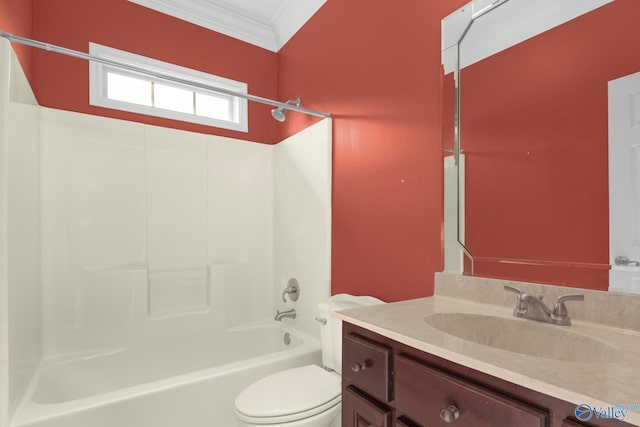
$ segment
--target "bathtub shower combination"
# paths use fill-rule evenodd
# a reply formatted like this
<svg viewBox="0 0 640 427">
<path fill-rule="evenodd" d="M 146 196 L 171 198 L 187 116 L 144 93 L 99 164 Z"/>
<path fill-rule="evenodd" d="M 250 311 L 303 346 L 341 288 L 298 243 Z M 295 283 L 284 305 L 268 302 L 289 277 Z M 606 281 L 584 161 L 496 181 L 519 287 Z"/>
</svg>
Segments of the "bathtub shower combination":
<svg viewBox="0 0 640 427">
<path fill-rule="evenodd" d="M 0 277 L 0 295 L 10 296 L 0 309 L 0 325 L 8 325 L 9 334 L 0 344 L 0 427 L 235 427 L 234 399 L 246 387 L 263 377 L 289 368 L 321 363 L 319 324 L 314 321 L 317 304 L 330 294 L 331 119 L 325 119 L 273 146 L 39 107 L 9 43 L 0 37 L 0 127 L 0 153 L 7 153 L 8 177 L 0 173 L 0 186 L 9 192 L 0 196 L 0 208 L 8 211 L 6 218 L 0 216 L 0 234 L 7 229 L 7 255 L 0 249 L 0 270 L 8 266 L 8 278 Z M 282 292 L 294 276 L 300 284 L 299 300 L 282 302 Z M 296 309 L 296 317 L 273 320 L 277 311 Z"/>
<path fill-rule="evenodd" d="M 253 382 L 267 375 L 292 367 L 320 362 L 319 344 L 316 339 L 289 328 L 281 322 L 268 321 L 263 323 L 224 331 L 168 337 L 152 340 L 142 338 L 129 348 L 68 358 L 63 357 L 49 360 L 43 364 L 30 392 L 32 398 L 24 404 L 14 421 L 15 426 L 78 427 L 149 426 L 169 427 L 180 426 L 235 426 L 233 403 L 236 395 Z M 290 344 L 285 344 L 284 333 L 290 333 Z"/>
</svg>

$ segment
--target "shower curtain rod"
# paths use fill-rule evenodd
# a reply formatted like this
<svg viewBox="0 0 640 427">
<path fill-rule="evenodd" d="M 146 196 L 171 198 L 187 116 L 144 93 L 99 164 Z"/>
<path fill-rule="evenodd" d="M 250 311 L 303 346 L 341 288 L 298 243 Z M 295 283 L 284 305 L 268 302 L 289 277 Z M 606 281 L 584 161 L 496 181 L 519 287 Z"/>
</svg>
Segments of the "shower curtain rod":
<svg viewBox="0 0 640 427">
<path fill-rule="evenodd" d="M 237 97 L 260 103 L 319 117 L 327 118 L 331 117 L 329 113 L 319 112 L 309 109 L 277 101 L 262 97 L 217 87 L 160 73 L 154 71 L 113 60 L 99 57 L 82 52 L 23 37 L 14 35 L 10 33 L 0 30 L 0 36 L 12 42 L 81 59 L 100 63 L 155 77 L 167 81 L 180 84 Z"/>
</svg>

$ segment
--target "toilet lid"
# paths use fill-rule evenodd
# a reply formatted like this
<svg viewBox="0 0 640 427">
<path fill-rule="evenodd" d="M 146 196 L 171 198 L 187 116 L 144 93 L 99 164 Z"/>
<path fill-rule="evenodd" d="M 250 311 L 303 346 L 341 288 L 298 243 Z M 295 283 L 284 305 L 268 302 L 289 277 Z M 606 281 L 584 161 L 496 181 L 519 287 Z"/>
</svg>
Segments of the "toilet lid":
<svg viewBox="0 0 640 427">
<path fill-rule="evenodd" d="M 334 406 L 340 402 L 341 386 L 341 380 L 339 376 L 326 371 L 315 364 L 279 372 L 266 377 L 254 383 L 239 394 L 235 401 L 235 405 L 238 415 L 258 419 L 271 418 L 288 419 L 301 419 L 314 415 Z"/>
</svg>

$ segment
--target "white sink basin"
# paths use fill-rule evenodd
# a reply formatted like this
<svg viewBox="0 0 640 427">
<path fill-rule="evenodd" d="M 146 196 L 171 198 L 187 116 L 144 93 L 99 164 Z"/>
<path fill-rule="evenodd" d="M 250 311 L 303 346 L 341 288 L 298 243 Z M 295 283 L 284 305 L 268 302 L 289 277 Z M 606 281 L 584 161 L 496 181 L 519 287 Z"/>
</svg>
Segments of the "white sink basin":
<svg viewBox="0 0 640 427">
<path fill-rule="evenodd" d="M 495 317 L 476 314 L 460 313 L 437 313 L 424 318 L 427 324 L 445 333 L 482 345 L 521 354 L 560 361 L 592 363 L 601 363 L 614 362 L 622 359 L 622 353 L 615 347 L 602 341 L 568 330 L 572 327 L 551 325 L 533 321 Z"/>
</svg>

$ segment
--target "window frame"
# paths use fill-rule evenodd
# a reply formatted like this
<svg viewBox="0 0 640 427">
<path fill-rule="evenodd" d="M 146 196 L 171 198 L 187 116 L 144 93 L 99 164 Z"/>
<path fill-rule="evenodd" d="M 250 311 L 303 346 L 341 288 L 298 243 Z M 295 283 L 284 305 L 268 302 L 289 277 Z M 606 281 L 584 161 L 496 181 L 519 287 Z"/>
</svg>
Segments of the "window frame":
<svg viewBox="0 0 640 427">
<path fill-rule="evenodd" d="M 248 132 L 248 104 L 247 99 L 174 82 L 157 77 L 151 74 L 139 73 L 123 68 L 94 61 L 89 62 L 89 105 L 129 112 L 233 130 L 243 132 Z M 109 72 L 129 77 L 139 78 L 164 85 L 187 90 L 205 95 L 230 99 L 231 113 L 231 121 L 196 115 L 187 113 L 107 98 L 107 78 Z M 130 66 L 144 69 L 154 73 L 191 81 L 197 84 L 212 86 L 231 91 L 244 94 L 248 94 L 248 85 L 244 83 L 139 55 L 91 42 L 88 47 L 90 55 L 114 61 Z"/>
</svg>

